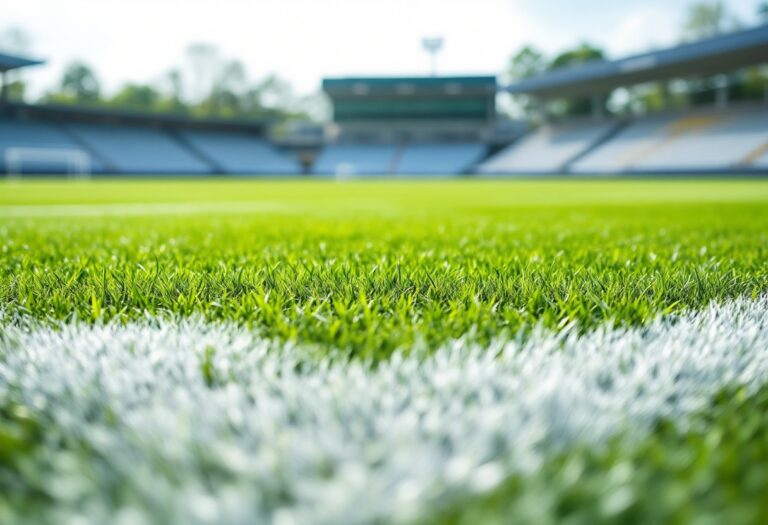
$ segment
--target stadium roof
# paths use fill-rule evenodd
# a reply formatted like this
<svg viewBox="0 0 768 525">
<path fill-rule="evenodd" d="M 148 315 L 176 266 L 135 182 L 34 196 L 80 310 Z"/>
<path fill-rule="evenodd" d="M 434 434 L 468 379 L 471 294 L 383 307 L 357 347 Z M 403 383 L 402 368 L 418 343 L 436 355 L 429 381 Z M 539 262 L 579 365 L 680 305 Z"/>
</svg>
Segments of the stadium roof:
<svg viewBox="0 0 768 525">
<path fill-rule="evenodd" d="M 44 61 L 0 53 L 0 72 L 3 72 L 19 68 L 43 64 Z"/>
<path fill-rule="evenodd" d="M 556 70 L 529 78 L 507 86 L 505 90 L 514 94 L 527 94 L 545 98 L 565 97 L 612 91 L 619 87 L 674 78 L 711 75 L 728 72 L 746 66 L 768 63 L 768 24 L 754 29 L 722 35 L 675 47 L 632 56 L 617 60 L 602 60 Z"/>
<path fill-rule="evenodd" d="M 6 105 L 5 109 L 20 118 L 40 119 L 54 121 L 67 121 L 97 122 L 113 124 L 163 126 L 185 128 L 195 128 L 248 131 L 260 133 L 264 131 L 271 122 L 267 120 L 244 119 L 202 118 L 170 113 L 146 112 L 113 108 L 104 108 L 73 105 L 47 104 L 30 104 L 14 102 Z"/>
</svg>

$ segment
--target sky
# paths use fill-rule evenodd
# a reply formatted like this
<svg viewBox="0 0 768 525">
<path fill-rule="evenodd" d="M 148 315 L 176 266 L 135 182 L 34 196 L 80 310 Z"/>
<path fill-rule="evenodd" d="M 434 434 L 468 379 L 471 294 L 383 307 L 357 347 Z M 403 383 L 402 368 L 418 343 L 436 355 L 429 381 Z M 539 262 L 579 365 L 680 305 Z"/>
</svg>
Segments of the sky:
<svg viewBox="0 0 768 525">
<path fill-rule="evenodd" d="M 423 36 L 441 35 L 446 41 L 437 63 L 439 74 L 496 74 L 503 71 L 512 53 L 528 42 L 549 54 L 585 41 L 601 46 L 613 57 L 672 44 L 678 40 L 687 8 L 693 0 L 3 0 L 0 4 L 0 33 L 14 27 L 23 30 L 30 39 L 29 53 L 47 60 L 48 64 L 26 73 L 33 97 L 56 82 L 68 61 L 83 60 L 95 68 L 106 91 L 113 91 L 126 82 L 158 82 L 169 69 L 180 65 L 190 43 L 213 43 L 224 56 L 241 60 L 254 80 L 274 72 L 291 83 L 299 95 L 318 91 L 322 76 L 383 75 L 416 75 L 429 73 L 429 56 L 420 48 Z M 726 7 L 746 23 L 754 23 L 758 0 L 725 0 Z"/>
</svg>

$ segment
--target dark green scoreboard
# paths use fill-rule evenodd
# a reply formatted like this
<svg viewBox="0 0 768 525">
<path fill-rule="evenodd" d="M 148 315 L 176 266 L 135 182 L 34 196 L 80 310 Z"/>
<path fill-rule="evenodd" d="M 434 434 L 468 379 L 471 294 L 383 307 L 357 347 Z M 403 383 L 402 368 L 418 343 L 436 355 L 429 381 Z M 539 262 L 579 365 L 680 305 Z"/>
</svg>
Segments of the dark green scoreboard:
<svg viewBox="0 0 768 525">
<path fill-rule="evenodd" d="M 331 78 L 323 79 L 323 88 L 332 101 L 335 122 L 354 122 L 393 120 L 447 120 L 490 121 L 495 115 L 496 78 L 492 76 L 472 77 L 417 77 Z"/>
</svg>

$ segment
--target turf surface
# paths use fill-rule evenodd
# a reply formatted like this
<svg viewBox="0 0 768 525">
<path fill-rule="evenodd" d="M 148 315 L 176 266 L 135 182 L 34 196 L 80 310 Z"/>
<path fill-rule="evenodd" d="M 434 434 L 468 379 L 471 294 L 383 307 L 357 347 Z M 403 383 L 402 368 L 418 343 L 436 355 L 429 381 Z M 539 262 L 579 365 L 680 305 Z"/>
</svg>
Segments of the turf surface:
<svg viewBox="0 0 768 525">
<path fill-rule="evenodd" d="M 22 315 L 42 319 L 135 319 L 148 315 L 201 315 L 247 323 L 269 337 L 323 344 L 375 359 L 422 339 L 433 345 L 474 331 L 481 340 L 541 324 L 555 328 L 575 321 L 583 330 L 607 321 L 638 325 L 659 313 L 698 308 L 714 300 L 761 294 L 768 285 L 768 184 L 761 182 L 634 181 L 381 183 L 318 183 L 166 182 L 64 184 L 47 182 L 3 186 L 0 196 L 0 299 L 6 315 Z M 141 207 L 148 202 L 163 203 L 161 207 Z M 120 202 L 122 209 L 103 205 Z"/>
<path fill-rule="evenodd" d="M 192 316 L 211 322 L 226 321 L 274 342 L 311 348 L 313 352 L 387 364 L 394 351 L 433 350 L 457 337 L 481 348 L 495 340 L 525 340 L 541 326 L 552 334 L 565 329 L 586 334 L 612 323 L 641 330 L 657 317 L 674 316 L 737 298 L 752 302 L 768 293 L 768 183 L 764 181 L 583 180 L 410 182 L 208 181 L 98 181 L 83 183 L 45 181 L 0 184 L 0 318 L 7 330 L 32 323 L 57 324 L 133 323 L 160 317 L 172 321 Z M 439 523 L 530 522 L 765 522 L 768 513 L 762 497 L 767 478 L 765 390 L 725 382 L 728 386 L 684 421 L 661 417 L 647 436 L 628 427 L 603 446 L 574 446 L 548 458 L 534 473 L 515 474 L 488 491 L 443 500 L 418 518 Z M 0 495 L 0 518 L 38 517 L 33 510 L 59 503 L 71 511 L 77 506 L 34 476 L 42 472 L 62 477 L 84 464 L 105 469 L 77 431 L 67 431 L 9 381 L 0 400 Z M 138 504 L 116 476 L 101 510 Z M 206 350 L 194 367 L 212 390 L 217 371 Z M 221 466 L 206 456 L 192 467 L 210 480 L 221 474 Z M 120 414 L 95 414 L 89 422 L 119 428 Z M 740 342 L 744 352 L 766 352 Z M 766 327 L 758 323 L 752 330 L 762 337 Z M 139 465 L 153 464 L 149 457 L 137 459 Z"/>
</svg>

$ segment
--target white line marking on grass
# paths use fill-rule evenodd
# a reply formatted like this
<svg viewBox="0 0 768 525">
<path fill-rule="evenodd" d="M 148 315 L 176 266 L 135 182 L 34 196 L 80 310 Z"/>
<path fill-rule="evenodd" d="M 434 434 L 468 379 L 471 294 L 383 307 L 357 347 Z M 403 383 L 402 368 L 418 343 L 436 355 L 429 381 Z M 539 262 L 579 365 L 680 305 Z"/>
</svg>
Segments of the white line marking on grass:
<svg viewBox="0 0 768 525">
<path fill-rule="evenodd" d="M 240 327 L 190 320 L 101 326 L 71 325 L 53 329 L 36 326 L 6 327 L 0 335 L 0 400 L 24 406 L 46 429 L 43 451 L 26 470 L 55 498 L 45 510 L 60 523 L 86 510 L 92 523 L 114 522 L 120 516 L 141 517 L 164 523 L 370 523 L 382 519 L 405 521 L 433 509 L 454 496 L 490 490 L 512 472 L 530 473 L 550 454 L 580 443 L 598 447 L 607 437 L 626 431 L 628 439 L 642 439 L 657 419 L 667 417 L 685 426 L 685 416 L 704 407 L 719 390 L 734 384 L 754 390 L 768 382 L 768 300 L 737 300 L 672 320 L 658 320 L 643 328 L 622 331 L 606 327 L 579 337 L 573 330 L 555 334 L 540 329 L 525 341 L 500 342 L 484 348 L 464 339 L 446 345 L 429 357 L 396 357 L 377 366 L 310 359 L 304 350 L 263 340 Z M 69 449 L 77 441 L 86 447 Z"/>
<path fill-rule="evenodd" d="M 272 202 L 192 202 L 188 203 L 129 203 L 95 204 L 20 205 L 6 206 L 0 206 L 0 217 L 88 217 L 111 216 L 179 215 L 191 215 L 209 213 L 227 214 L 256 213 L 268 213 L 293 209 L 288 205 Z"/>
</svg>

